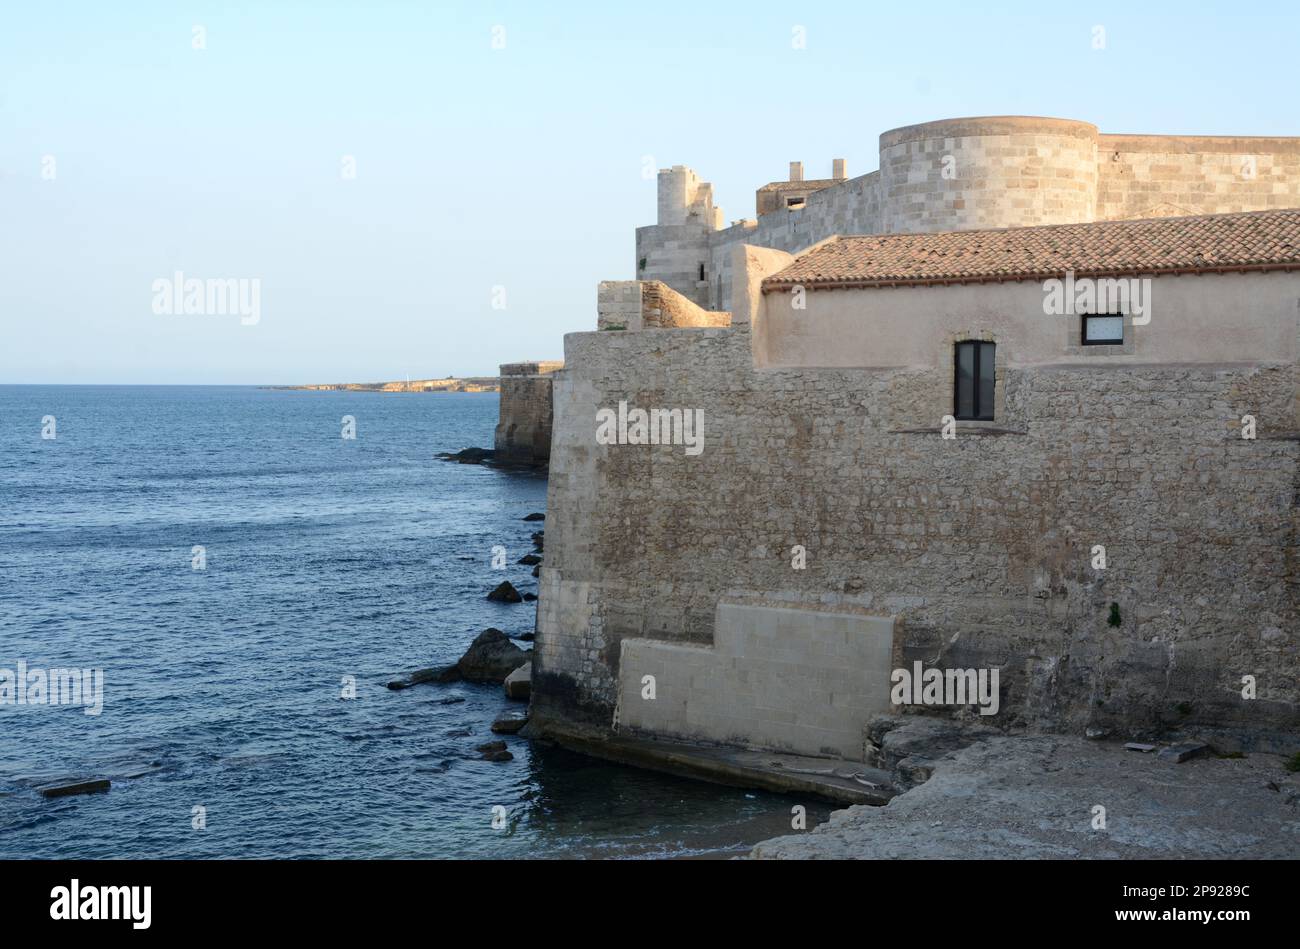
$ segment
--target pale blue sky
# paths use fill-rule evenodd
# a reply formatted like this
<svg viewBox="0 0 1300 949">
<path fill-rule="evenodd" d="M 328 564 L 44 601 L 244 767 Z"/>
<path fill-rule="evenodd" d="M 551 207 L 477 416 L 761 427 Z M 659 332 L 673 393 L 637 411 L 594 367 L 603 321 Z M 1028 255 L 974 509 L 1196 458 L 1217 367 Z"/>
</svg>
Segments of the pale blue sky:
<svg viewBox="0 0 1300 949">
<path fill-rule="evenodd" d="M 634 227 L 655 222 L 655 183 L 641 176 L 644 155 L 660 167 L 687 163 L 713 184 L 727 221 L 754 215 L 753 190 L 802 159 L 811 178 L 828 174 L 832 157 L 847 157 L 851 176 L 876 169 L 878 134 L 896 126 L 963 115 L 1030 114 L 1086 119 L 1109 133 L 1300 135 L 1299 15 L 1295 3 L 1215 4 L 730 3 L 452 4 L 409 2 L 62 2 L 7 3 L 0 25 L 0 383 L 298 383 L 494 373 L 500 361 L 561 357 L 563 333 L 594 328 L 596 282 L 634 276 Z M 153 313 L 151 283 L 180 269 L 188 276 L 260 278 L 261 321 L 245 327 L 236 316 L 164 316 Z M 356 180 L 340 175 L 344 155 L 356 156 Z M 505 27 L 506 49 L 491 49 L 493 25 Z M 1093 26 L 1106 27 L 1106 50 L 1092 49 Z M 206 28 L 206 50 L 191 48 L 194 25 Z M 791 48 L 796 24 L 807 30 L 807 49 Z M 506 287 L 506 310 L 490 306 L 496 285 Z M 42 178 L 43 157 L 54 156 L 54 179 Z"/>
</svg>

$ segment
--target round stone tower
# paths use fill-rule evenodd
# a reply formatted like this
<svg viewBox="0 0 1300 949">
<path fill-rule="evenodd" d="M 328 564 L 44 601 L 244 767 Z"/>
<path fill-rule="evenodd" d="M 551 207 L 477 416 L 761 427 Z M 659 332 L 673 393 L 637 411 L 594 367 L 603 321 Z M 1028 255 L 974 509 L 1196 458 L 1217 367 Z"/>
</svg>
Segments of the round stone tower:
<svg viewBox="0 0 1300 949">
<path fill-rule="evenodd" d="M 915 232 L 1010 227 L 1091 221 L 1095 219 L 1098 128 L 1086 122 L 1052 118 L 1005 116 L 941 120 L 887 131 L 880 136 L 881 223 L 883 232 Z"/>
</svg>

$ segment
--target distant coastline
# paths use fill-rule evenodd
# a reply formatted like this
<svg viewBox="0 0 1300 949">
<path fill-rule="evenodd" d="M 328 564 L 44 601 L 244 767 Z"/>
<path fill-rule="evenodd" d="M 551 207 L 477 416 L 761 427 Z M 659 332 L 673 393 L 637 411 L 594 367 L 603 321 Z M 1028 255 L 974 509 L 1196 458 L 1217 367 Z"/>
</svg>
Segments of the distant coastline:
<svg viewBox="0 0 1300 949">
<path fill-rule="evenodd" d="M 401 392 L 499 392 L 499 378 L 495 376 L 483 377 L 455 377 L 368 383 L 347 383 L 262 386 L 259 388 L 277 390 Z"/>
</svg>

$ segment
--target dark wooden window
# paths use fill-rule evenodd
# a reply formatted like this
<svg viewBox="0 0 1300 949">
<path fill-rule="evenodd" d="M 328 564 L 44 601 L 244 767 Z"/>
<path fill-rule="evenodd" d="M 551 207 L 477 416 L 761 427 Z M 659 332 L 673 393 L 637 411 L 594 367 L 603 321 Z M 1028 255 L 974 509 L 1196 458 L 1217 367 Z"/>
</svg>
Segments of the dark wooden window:
<svg viewBox="0 0 1300 949">
<path fill-rule="evenodd" d="M 960 420 L 994 420 L 995 366 L 995 344 L 991 342 L 975 341 L 963 341 L 955 345 L 955 374 L 954 417 Z"/>
<path fill-rule="evenodd" d="M 1124 341 L 1124 329 L 1123 322 L 1124 318 L 1122 314 L 1103 314 L 1097 315 L 1090 314 L 1082 316 L 1082 345 L 1122 345 Z"/>
</svg>

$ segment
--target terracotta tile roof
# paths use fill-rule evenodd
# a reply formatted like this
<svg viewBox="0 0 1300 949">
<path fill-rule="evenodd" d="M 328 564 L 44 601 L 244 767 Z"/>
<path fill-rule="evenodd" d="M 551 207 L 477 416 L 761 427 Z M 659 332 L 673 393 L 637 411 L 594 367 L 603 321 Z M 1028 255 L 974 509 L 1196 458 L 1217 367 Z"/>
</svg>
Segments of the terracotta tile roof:
<svg viewBox="0 0 1300 949">
<path fill-rule="evenodd" d="M 1072 269 L 1076 276 L 1111 276 L 1300 269 L 1300 208 L 1254 212 L 1001 229 L 912 234 L 893 234 L 832 238 L 761 282 L 764 292 L 801 285 L 808 289 L 1033 280 L 1060 277 Z"/>
</svg>

